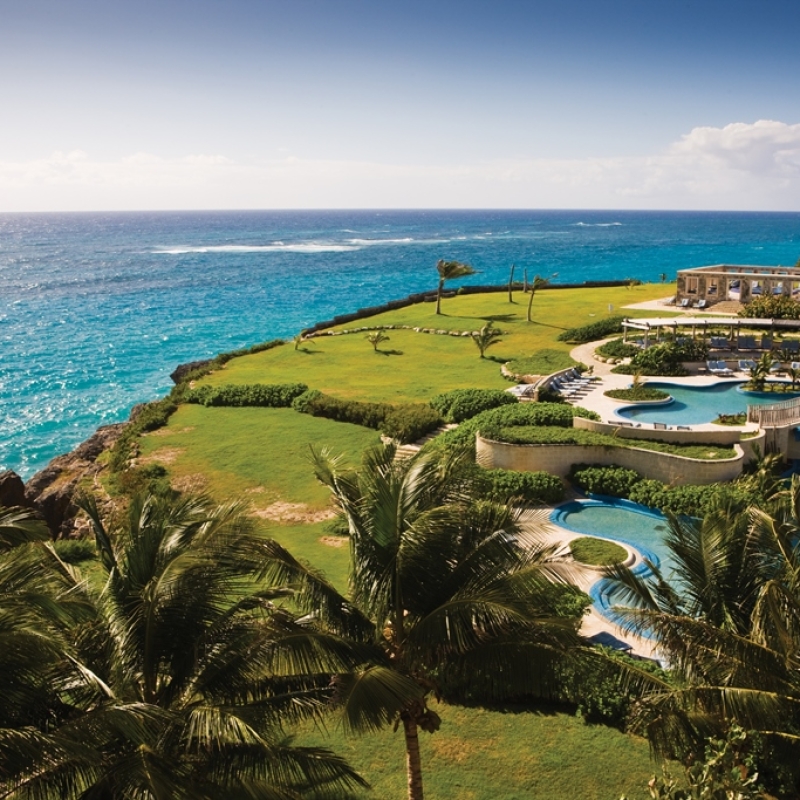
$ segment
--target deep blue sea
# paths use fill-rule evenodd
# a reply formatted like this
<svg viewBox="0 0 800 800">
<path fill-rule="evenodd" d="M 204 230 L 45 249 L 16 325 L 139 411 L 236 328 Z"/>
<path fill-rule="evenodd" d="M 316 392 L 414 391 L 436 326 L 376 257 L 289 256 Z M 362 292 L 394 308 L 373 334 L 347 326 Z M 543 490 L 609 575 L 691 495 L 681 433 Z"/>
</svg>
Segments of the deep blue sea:
<svg viewBox="0 0 800 800">
<path fill-rule="evenodd" d="M 132 404 L 167 393 L 171 385 L 169 374 L 177 364 L 277 337 L 289 337 L 317 320 L 435 287 L 438 258 L 464 260 L 480 271 L 469 283 L 503 283 L 513 262 L 520 278 L 523 270 L 565 282 L 633 277 L 655 282 L 663 272 L 673 279 L 677 269 L 713 263 L 794 264 L 800 255 L 800 214 L 532 211 L 390 211 L 328 212 L 230 212 L 54 214 L 0 214 L 0 468 L 13 469 L 27 479 L 57 454 L 70 450 L 100 425 L 126 419 Z"/>
</svg>

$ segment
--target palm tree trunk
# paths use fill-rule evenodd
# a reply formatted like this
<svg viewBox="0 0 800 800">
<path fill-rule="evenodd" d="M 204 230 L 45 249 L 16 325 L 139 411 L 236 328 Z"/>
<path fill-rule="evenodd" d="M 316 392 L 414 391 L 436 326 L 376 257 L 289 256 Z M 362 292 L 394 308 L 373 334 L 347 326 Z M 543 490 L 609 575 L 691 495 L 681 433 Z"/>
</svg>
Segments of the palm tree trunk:
<svg viewBox="0 0 800 800">
<path fill-rule="evenodd" d="M 532 321 L 531 316 L 532 309 L 532 305 L 536 289 L 531 284 L 529 301 L 527 309 L 527 315 L 526 319 L 529 323 Z"/>
<path fill-rule="evenodd" d="M 440 305 L 441 307 L 441 300 L 442 292 L 444 284 L 444 279 L 440 278 L 437 291 L 437 295 L 436 314 L 441 314 Z"/>
<path fill-rule="evenodd" d="M 403 714 L 403 722 L 406 746 L 406 753 L 408 788 L 408 800 L 423 800 L 423 788 L 417 722 L 411 714 Z"/>
</svg>

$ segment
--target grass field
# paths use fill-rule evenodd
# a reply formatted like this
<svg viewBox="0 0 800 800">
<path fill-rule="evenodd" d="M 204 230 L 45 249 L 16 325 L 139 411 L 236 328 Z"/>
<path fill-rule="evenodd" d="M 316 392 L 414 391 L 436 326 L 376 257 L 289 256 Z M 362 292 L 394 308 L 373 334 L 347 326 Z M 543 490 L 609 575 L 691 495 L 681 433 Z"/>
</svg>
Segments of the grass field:
<svg viewBox="0 0 800 800">
<path fill-rule="evenodd" d="M 647 285 L 630 288 L 543 291 L 535 297 L 533 323 L 526 323 L 523 295 L 518 293 L 518 302 L 509 304 L 505 293 L 459 296 L 445 301 L 445 314 L 437 316 L 433 304 L 420 304 L 373 317 L 351 326 L 396 324 L 445 330 L 469 331 L 478 329 L 490 319 L 503 331 L 502 341 L 489 349 L 484 360 L 470 337 L 452 337 L 397 329 L 388 331 L 390 338 L 375 353 L 364 332 L 314 337 L 296 350 L 290 345 L 230 361 L 225 368 L 203 379 L 202 384 L 303 382 L 313 388 L 342 398 L 392 402 L 425 402 L 438 393 L 458 388 L 506 388 L 509 384 L 500 376 L 500 363 L 516 359 L 529 359 L 541 351 L 560 352 L 566 357 L 573 346 L 555 339 L 565 329 L 597 321 L 609 315 L 609 304 L 619 313 L 620 304 L 662 297 L 670 291 L 664 285 Z M 631 310 L 630 316 L 654 313 Z"/>
<path fill-rule="evenodd" d="M 393 330 L 377 354 L 362 333 L 316 338 L 297 351 L 290 345 L 230 361 L 224 369 L 203 379 L 206 384 L 302 382 L 338 397 L 376 401 L 428 401 L 433 395 L 456 388 L 506 388 L 509 384 L 500 375 L 499 362 L 517 358 L 534 358 L 539 350 L 568 354 L 572 346 L 555 340 L 561 330 L 599 320 L 626 303 L 667 296 L 673 286 L 647 285 L 641 287 L 538 292 L 533 305 L 534 324 L 525 323 L 526 297 L 519 291 L 512 306 L 504 294 L 458 296 L 443 302 L 444 315 L 436 317 L 433 304 L 418 305 L 372 318 L 363 324 L 401 324 L 451 330 L 474 330 L 491 318 L 505 333 L 483 360 L 471 339 Z M 331 535 L 325 513 L 330 511 L 328 492 L 315 481 L 308 458 L 309 446 L 328 447 L 356 466 L 365 447 L 380 441 L 376 431 L 300 414 L 289 409 L 216 408 L 185 404 L 173 415 L 167 427 L 142 438 L 142 460 L 163 463 L 177 487 L 202 489 L 219 501 L 239 497 L 250 504 L 263 531 L 324 572 L 341 590 L 347 587 L 348 543 Z M 646 782 L 655 769 L 649 760 L 647 743 L 610 729 L 585 725 L 580 719 L 566 714 L 503 713 L 474 708 L 436 706 L 443 719 L 442 730 L 421 740 L 427 797 L 431 800 L 514 800 L 539 796 L 554 800 L 616 800 L 624 792 L 630 799 L 647 797 Z M 388 730 L 376 736 L 354 739 L 304 732 L 302 742 L 324 744 L 348 758 L 374 786 L 371 797 L 392 800 L 406 796 L 402 735 Z"/>
<path fill-rule="evenodd" d="M 521 800 L 531 798 L 546 798 L 550 800 L 618 800 L 623 793 L 630 800 L 643 800 L 648 797 L 647 780 L 660 769 L 650 760 L 647 742 L 604 727 L 587 725 L 579 718 L 571 715 L 491 711 L 479 708 L 463 708 L 434 703 L 432 707 L 442 718 L 442 728 L 433 735 L 419 734 L 426 800 Z M 327 747 L 345 756 L 373 786 L 372 791 L 362 795 L 377 800 L 402 800 L 406 790 L 403 732 L 387 729 L 375 735 L 347 739 L 336 731 L 327 736 L 319 734 L 298 741 Z"/>
</svg>

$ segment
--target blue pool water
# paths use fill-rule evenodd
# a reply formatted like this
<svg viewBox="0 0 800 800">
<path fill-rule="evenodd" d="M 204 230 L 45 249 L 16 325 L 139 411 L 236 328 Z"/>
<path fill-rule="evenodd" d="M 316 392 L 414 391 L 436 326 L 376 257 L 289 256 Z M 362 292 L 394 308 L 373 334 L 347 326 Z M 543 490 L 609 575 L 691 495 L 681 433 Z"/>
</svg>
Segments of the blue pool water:
<svg viewBox="0 0 800 800">
<path fill-rule="evenodd" d="M 617 498 L 603 498 L 573 501 L 557 507 L 549 517 L 553 523 L 574 532 L 606 538 L 631 546 L 650 562 L 659 567 L 666 578 L 670 577 L 671 555 L 663 540 L 668 528 L 667 519 L 660 513 L 635 503 Z M 591 587 L 590 595 L 597 610 L 614 622 L 615 616 L 611 609 L 615 603 L 610 594 L 611 584 L 607 579 L 600 579 Z M 644 575 L 650 572 L 647 564 L 641 562 L 632 569 L 635 574 Z"/>
<path fill-rule="evenodd" d="M 681 386 L 664 382 L 647 382 L 647 386 L 667 391 L 673 398 L 673 402 L 667 405 L 644 405 L 628 407 L 617 410 L 616 415 L 639 422 L 661 422 L 686 425 L 710 423 L 720 414 L 733 414 L 746 411 L 748 405 L 757 405 L 775 403 L 800 396 L 800 393 L 758 393 L 741 391 L 742 383 L 721 383 L 713 386 L 699 387 Z"/>
</svg>

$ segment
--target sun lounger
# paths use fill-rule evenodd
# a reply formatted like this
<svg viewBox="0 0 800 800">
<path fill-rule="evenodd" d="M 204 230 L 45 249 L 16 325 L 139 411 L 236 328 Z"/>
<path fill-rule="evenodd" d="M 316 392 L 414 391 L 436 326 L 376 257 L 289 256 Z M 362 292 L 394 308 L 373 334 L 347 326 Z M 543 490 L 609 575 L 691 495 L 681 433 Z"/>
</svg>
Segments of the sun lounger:
<svg viewBox="0 0 800 800">
<path fill-rule="evenodd" d="M 751 359 L 740 359 L 738 363 L 739 370 L 744 371 L 751 371 L 756 369 L 756 362 Z"/>
<path fill-rule="evenodd" d="M 771 350 L 773 345 L 772 339 L 768 337 L 762 337 L 761 342 L 761 349 L 766 350 Z"/>
<path fill-rule="evenodd" d="M 691 302 L 690 298 L 683 298 L 680 302 L 679 306 L 682 308 L 686 308 L 690 307 Z"/>
<path fill-rule="evenodd" d="M 677 425 L 675 430 L 682 431 L 690 431 L 693 429 L 689 426 L 679 425 Z"/>
<path fill-rule="evenodd" d="M 782 345 L 782 350 L 788 353 L 793 354 L 800 352 L 800 341 L 793 340 L 789 341 L 784 341 Z"/>
<path fill-rule="evenodd" d="M 723 376 L 730 376 L 734 373 L 729 369 L 724 361 L 714 360 L 706 362 L 708 372 L 714 375 Z"/>
<path fill-rule="evenodd" d="M 722 336 L 711 336 L 710 339 L 712 349 L 728 349 L 728 341 L 726 337 Z"/>
<path fill-rule="evenodd" d="M 777 361 L 772 361 L 772 365 L 770 367 L 769 372 L 774 374 L 782 371 L 783 369 L 781 362 Z"/>
<path fill-rule="evenodd" d="M 653 422 L 653 426 L 655 430 L 668 430 L 669 428 L 668 424 L 657 422 Z"/>
<path fill-rule="evenodd" d="M 751 350 L 756 349 L 755 336 L 740 336 L 738 342 L 738 348 L 741 350 Z"/>
<path fill-rule="evenodd" d="M 696 302 L 694 306 L 697 309 L 704 309 L 706 306 L 706 301 L 705 299 L 701 299 Z"/>
</svg>

